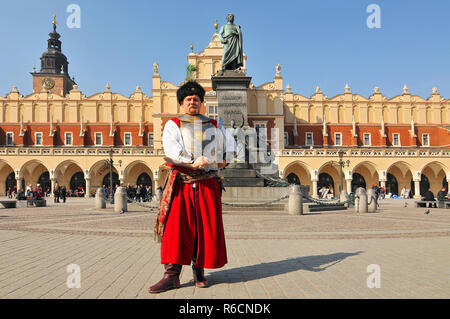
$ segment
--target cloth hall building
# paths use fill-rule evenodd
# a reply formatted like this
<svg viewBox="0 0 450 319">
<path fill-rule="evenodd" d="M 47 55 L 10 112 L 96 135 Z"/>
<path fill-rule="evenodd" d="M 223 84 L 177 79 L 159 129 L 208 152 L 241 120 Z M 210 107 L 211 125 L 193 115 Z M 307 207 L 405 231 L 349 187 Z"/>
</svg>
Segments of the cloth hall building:
<svg viewBox="0 0 450 319">
<path fill-rule="evenodd" d="M 351 91 L 347 84 L 343 89 L 343 93 L 329 98 L 317 87 L 315 93 L 309 97 L 294 92 L 282 81 L 281 66 L 274 67 L 274 78 L 261 85 L 251 83 L 248 89 L 248 122 L 251 127 L 279 128 L 279 149 L 275 150 L 280 177 L 310 187 L 310 195 L 318 197 L 318 188 L 331 185 L 338 196 L 341 179 L 339 160 L 343 163 L 343 186 L 349 193 L 359 186 L 369 188 L 374 184 L 386 187 L 387 191 L 397 195 L 405 185 L 417 197 L 430 186 L 435 195 L 450 178 L 450 101 L 441 96 L 435 87 L 426 99 L 410 93 L 406 85 L 398 96 L 387 99 L 376 86 L 371 96 L 365 97 Z M 71 190 L 82 186 L 89 195 L 103 185 L 109 185 L 109 169 L 104 161 L 109 159 L 108 151 L 112 148 L 114 164 L 113 183 L 152 185 L 153 190 L 161 184 L 160 166 L 164 163 L 161 137 L 165 121 L 181 113 L 176 97 L 177 85 L 163 80 L 159 73 L 159 64 L 153 63 L 152 92 L 145 93 L 138 86 L 128 97 L 114 92 L 108 84 L 103 91 L 87 97 L 70 76 L 67 58 L 62 51 L 55 23 L 48 42 L 48 49 L 42 54 L 40 71 L 32 71 L 33 93 L 21 93 L 15 85 L 5 97 L 0 96 L 0 196 L 10 187 L 24 188 L 39 183 L 50 188 L 57 182 Z M 215 32 L 208 46 L 201 52 L 187 54 L 188 64 L 195 67 L 192 75 L 207 91 L 202 113 L 211 117 L 217 116 L 217 96 L 212 89 L 211 76 L 221 69 L 222 45 Z"/>
</svg>

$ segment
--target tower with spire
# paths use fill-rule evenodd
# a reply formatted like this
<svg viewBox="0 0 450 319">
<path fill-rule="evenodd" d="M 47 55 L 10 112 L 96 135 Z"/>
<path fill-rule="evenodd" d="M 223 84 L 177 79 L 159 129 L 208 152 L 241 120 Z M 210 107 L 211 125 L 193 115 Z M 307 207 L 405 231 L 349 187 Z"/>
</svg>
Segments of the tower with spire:
<svg viewBox="0 0 450 319">
<path fill-rule="evenodd" d="M 52 21 L 53 31 L 49 33 L 48 46 L 46 51 L 42 53 L 41 59 L 41 68 L 38 73 L 34 68 L 32 73 L 33 79 L 33 88 L 34 92 L 38 93 L 42 91 L 49 91 L 54 94 L 62 95 L 63 96 L 70 91 L 75 83 L 69 76 L 68 63 L 66 56 L 62 52 L 61 48 L 62 44 L 60 40 L 60 35 L 56 30 L 58 24 L 56 20 L 56 15 L 54 15 Z"/>
</svg>

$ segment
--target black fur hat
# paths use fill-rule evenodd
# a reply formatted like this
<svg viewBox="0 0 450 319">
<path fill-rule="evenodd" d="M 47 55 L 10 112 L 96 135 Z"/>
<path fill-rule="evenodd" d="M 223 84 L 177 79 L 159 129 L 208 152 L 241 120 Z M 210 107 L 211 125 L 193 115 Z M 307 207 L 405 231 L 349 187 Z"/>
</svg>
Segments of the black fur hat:
<svg viewBox="0 0 450 319">
<path fill-rule="evenodd" d="M 205 91 L 202 86 L 198 83 L 194 81 L 188 81 L 177 90 L 177 99 L 179 104 L 181 105 L 185 97 L 193 95 L 197 95 L 202 103 L 204 100 Z"/>
</svg>

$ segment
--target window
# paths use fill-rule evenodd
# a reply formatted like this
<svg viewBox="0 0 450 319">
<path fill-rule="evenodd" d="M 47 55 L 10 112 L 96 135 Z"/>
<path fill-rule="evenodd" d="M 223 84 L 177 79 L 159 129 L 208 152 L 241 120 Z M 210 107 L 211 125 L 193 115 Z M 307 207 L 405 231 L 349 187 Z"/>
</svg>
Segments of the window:
<svg viewBox="0 0 450 319">
<path fill-rule="evenodd" d="M 153 148 L 154 144 L 154 135 L 153 133 L 149 133 L 148 138 L 148 146 L 152 146 Z"/>
<path fill-rule="evenodd" d="M 306 136 L 305 145 L 308 146 L 312 146 L 314 145 L 313 134 L 312 132 L 306 132 Z"/>
<path fill-rule="evenodd" d="M 284 142 L 285 146 L 288 145 L 289 145 L 289 134 L 288 132 L 284 132 Z"/>
<path fill-rule="evenodd" d="M 371 146 L 371 134 L 369 133 L 364 133 L 363 136 L 363 145 L 366 146 Z"/>
<path fill-rule="evenodd" d="M 262 134 L 266 135 L 267 131 L 265 130 L 266 128 L 266 123 L 255 123 L 255 129 L 258 135 L 261 134 Z"/>
<path fill-rule="evenodd" d="M 264 146 L 267 139 L 267 135 L 266 122 L 256 122 L 255 120 L 254 125 L 257 136 L 256 135 L 257 141 L 257 147 Z M 260 143 L 261 141 L 261 145 Z"/>
<path fill-rule="evenodd" d="M 65 145 L 70 146 L 72 145 L 72 133 L 70 132 L 66 132 L 65 135 Z"/>
<path fill-rule="evenodd" d="M 394 146 L 401 146 L 400 143 L 400 134 L 398 133 L 393 133 L 392 144 Z"/>
<path fill-rule="evenodd" d="M 208 114 L 209 118 L 213 119 L 217 119 L 218 116 L 217 111 L 217 106 L 215 105 L 209 105 L 208 108 Z"/>
<path fill-rule="evenodd" d="M 132 138 L 131 133 L 127 132 L 125 133 L 124 134 L 124 145 L 131 146 L 132 144 Z"/>
<path fill-rule="evenodd" d="M 422 134 L 422 146 L 430 146 L 429 134 Z"/>
<path fill-rule="evenodd" d="M 342 133 L 336 133 L 334 134 L 335 140 L 335 145 L 338 146 L 342 146 Z"/>
<path fill-rule="evenodd" d="M 36 132 L 35 135 L 35 145 L 40 146 L 42 146 L 42 132 Z"/>
<path fill-rule="evenodd" d="M 95 135 L 95 145 L 102 145 L 102 133 L 100 132 L 96 132 Z"/>
<path fill-rule="evenodd" d="M 14 133 L 12 132 L 7 132 L 6 135 L 6 145 L 14 145 Z"/>
</svg>

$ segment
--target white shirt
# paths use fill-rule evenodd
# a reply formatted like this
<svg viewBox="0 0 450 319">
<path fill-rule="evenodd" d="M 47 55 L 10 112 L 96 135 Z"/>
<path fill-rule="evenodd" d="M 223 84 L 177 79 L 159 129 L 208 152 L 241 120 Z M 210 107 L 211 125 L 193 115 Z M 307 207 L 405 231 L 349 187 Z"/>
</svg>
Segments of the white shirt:
<svg viewBox="0 0 450 319">
<path fill-rule="evenodd" d="M 162 138 L 163 147 L 165 154 L 165 156 L 180 162 L 185 163 L 192 163 L 191 154 L 187 152 L 184 146 L 182 135 L 180 129 L 176 123 L 172 120 L 168 120 L 164 127 Z M 234 137 L 221 125 L 217 128 L 221 130 L 222 134 L 218 134 L 218 137 L 225 137 L 224 146 L 225 144 L 225 152 L 227 155 L 227 162 L 230 162 L 233 158 L 236 151 L 236 143 Z"/>
</svg>

